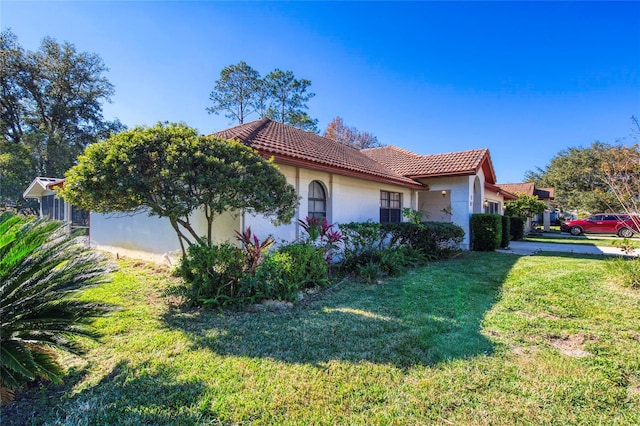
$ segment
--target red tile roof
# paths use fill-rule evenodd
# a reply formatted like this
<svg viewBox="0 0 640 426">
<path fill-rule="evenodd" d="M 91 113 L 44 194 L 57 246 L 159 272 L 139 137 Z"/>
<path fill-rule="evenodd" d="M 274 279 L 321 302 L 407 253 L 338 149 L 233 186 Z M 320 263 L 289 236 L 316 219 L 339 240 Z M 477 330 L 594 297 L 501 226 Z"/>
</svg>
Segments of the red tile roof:
<svg viewBox="0 0 640 426">
<path fill-rule="evenodd" d="M 269 119 L 265 118 L 213 133 L 214 136 L 226 139 L 237 139 L 266 156 L 274 156 L 279 163 L 294 165 L 352 176 L 365 177 L 369 179 L 414 188 L 423 188 L 421 184 L 378 162 L 354 148 L 334 141 Z"/>
<path fill-rule="evenodd" d="M 531 182 L 524 183 L 517 183 L 497 184 L 500 188 L 513 194 L 519 193 L 523 193 L 531 196 L 535 195 L 541 200 L 554 199 L 554 195 L 555 189 L 551 187 L 552 188 L 536 188 L 535 183 Z"/>
<path fill-rule="evenodd" d="M 393 146 L 379 147 L 362 150 L 364 154 L 398 173 L 414 179 L 435 177 L 472 175 L 476 173 L 482 168 L 487 182 L 495 183 L 495 174 L 490 158 L 488 149 L 481 149 L 433 155 L 419 155 Z"/>
</svg>

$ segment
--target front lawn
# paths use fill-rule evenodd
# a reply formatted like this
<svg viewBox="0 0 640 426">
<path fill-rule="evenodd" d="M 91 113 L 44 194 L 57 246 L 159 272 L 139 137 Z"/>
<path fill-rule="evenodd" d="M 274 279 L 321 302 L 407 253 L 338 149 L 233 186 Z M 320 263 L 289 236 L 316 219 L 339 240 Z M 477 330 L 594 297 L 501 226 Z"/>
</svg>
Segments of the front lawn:
<svg viewBox="0 0 640 426">
<path fill-rule="evenodd" d="M 122 309 L 96 323 L 105 335 L 100 345 L 93 345 L 86 359 L 66 358 L 73 367 L 63 386 L 41 384 L 20 395 L 12 406 L 2 408 L 2 424 L 506 424 L 640 424 L 640 293 L 610 284 L 603 258 L 564 255 L 519 257 L 497 253 L 466 253 L 451 261 L 434 263 L 404 276 L 373 285 L 345 282 L 323 293 L 312 295 L 292 308 L 228 314 L 206 311 L 184 311 L 170 306 L 163 294 L 173 279 L 163 269 L 132 261 L 119 261 L 120 270 L 112 283 L 86 292 L 85 298 L 119 304 Z"/>
<path fill-rule="evenodd" d="M 600 236 L 596 237 L 592 236 L 561 236 L 552 233 L 541 236 L 524 236 L 523 241 L 551 243 L 566 244 L 572 244 L 593 245 L 603 247 L 614 247 L 622 242 L 622 238 L 612 235 Z M 640 248 L 640 240 L 635 235 L 633 238 L 627 239 L 628 243 L 635 248 Z"/>
</svg>

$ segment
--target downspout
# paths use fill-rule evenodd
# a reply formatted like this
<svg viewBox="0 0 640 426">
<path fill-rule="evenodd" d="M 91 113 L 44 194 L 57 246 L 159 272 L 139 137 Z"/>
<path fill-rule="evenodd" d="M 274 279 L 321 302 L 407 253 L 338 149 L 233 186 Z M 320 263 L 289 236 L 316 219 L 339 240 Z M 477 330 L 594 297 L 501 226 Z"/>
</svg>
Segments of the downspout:
<svg viewBox="0 0 640 426">
<path fill-rule="evenodd" d="M 298 221 L 300 220 L 300 205 L 298 204 L 296 208 L 296 212 L 295 233 L 296 240 L 300 240 L 300 226 Z M 295 183 L 295 191 L 297 196 L 299 197 L 300 195 L 300 168 L 296 166 Z"/>
</svg>

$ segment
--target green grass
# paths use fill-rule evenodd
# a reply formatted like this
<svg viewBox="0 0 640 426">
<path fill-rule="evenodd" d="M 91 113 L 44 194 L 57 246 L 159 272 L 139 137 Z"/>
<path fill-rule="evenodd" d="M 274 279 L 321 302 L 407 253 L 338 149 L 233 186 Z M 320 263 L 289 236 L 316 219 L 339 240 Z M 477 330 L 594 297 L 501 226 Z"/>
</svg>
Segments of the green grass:
<svg viewBox="0 0 640 426">
<path fill-rule="evenodd" d="M 607 236 L 595 238 L 584 236 L 566 236 L 562 237 L 552 234 L 546 234 L 543 236 L 524 236 L 523 241 L 551 243 L 566 244 L 570 244 L 593 245 L 603 247 L 615 247 L 615 242 L 620 242 L 624 239 L 614 236 Z M 627 239 L 634 248 L 640 248 L 640 239 L 636 237 Z"/>
<path fill-rule="evenodd" d="M 123 309 L 96 322 L 105 335 L 100 345 L 93 345 L 86 359 L 65 358 L 73 367 L 63 386 L 41 384 L 20 395 L 13 405 L 2 410 L 2 424 L 502 424 L 640 424 L 640 293 L 613 285 L 607 275 L 606 261 L 598 257 L 544 255 L 523 257 L 497 253 L 466 253 L 451 261 L 434 263 L 403 276 L 374 285 L 345 282 L 324 293 L 315 294 L 290 309 L 226 314 L 203 311 L 184 311 L 170 305 L 162 295 L 173 280 L 163 270 L 130 261 L 119 261 L 120 269 L 112 283 L 86 292 L 85 298 L 119 304 Z"/>
</svg>

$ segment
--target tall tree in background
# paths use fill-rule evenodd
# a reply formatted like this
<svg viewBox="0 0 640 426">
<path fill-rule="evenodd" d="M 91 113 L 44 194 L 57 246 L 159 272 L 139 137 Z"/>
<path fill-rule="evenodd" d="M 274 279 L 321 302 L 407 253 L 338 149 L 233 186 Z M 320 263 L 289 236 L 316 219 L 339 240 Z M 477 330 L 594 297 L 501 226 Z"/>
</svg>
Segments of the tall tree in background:
<svg viewBox="0 0 640 426">
<path fill-rule="evenodd" d="M 610 196 L 607 185 L 603 182 L 599 174 L 602 164 L 602 157 L 601 152 L 606 151 L 611 145 L 595 141 L 589 148 L 574 147 L 563 150 L 556 154 L 545 168 L 539 168 L 535 171 L 528 171 L 525 175 L 525 181 L 534 182 L 540 187 L 555 187 L 555 203 L 566 210 L 575 210 L 586 213 L 595 213 L 616 210 L 619 206 L 614 198 Z"/>
<path fill-rule="evenodd" d="M 357 149 L 362 149 L 383 146 L 378 142 L 377 138 L 368 132 L 362 132 L 352 126 L 348 126 L 344 123 L 342 118 L 338 116 L 329 123 L 323 135 L 325 137 L 333 140 L 353 147 Z"/>
<path fill-rule="evenodd" d="M 291 71 L 284 71 L 277 69 L 268 74 L 264 80 L 268 91 L 271 97 L 271 103 L 267 113 L 267 117 L 280 122 L 305 130 L 317 133 L 317 119 L 312 119 L 304 110 L 308 109 L 307 102 L 316 94 L 311 92 L 307 92 L 308 87 L 311 85 L 311 81 L 306 79 L 296 79 Z"/>
<path fill-rule="evenodd" d="M 206 109 L 210 113 L 218 114 L 221 112 L 227 112 L 224 116 L 243 125 L 245 118 L 256 111 L 263 111 L 264 98 L 261 94 L 265 91 L 260 87 L 263 83 L 258 72 L 248 65 L 243 60 L 236 65 L 231 65 L 224 68 L 220 74 L 220 79 L 216 81 L 215 88 L 210 94 L 210 99 L 214 105 Z"/>
<path fill-rule="evenodd" d="M 11 31 L 7 30 L 0 33 L 0 88 L 2 92 L 0 103 L 0 165 L 5 166 L 0 171 L 0 204 L 12 204 L 21 202 L 21 193 L 35 176 L 62 176 L 75 162 L 77 157 L 87 145 L 123 128 L 119 121 L 105 121 L 102 114 L 102 104 L 109 101 L 114 92 L 113 85 L 103 76 L 107 69 L 99 55 L 77 51 L 73 45 L 67 42 L 60 44 L 48 36 L 43 40 L 39 49 L 34 52 L 24 51 Z"/>
</svg>

